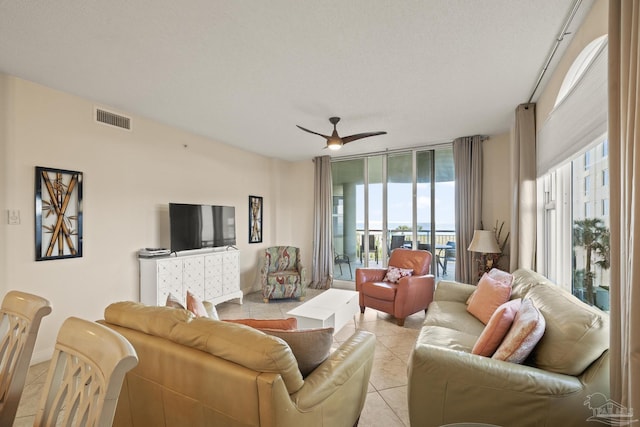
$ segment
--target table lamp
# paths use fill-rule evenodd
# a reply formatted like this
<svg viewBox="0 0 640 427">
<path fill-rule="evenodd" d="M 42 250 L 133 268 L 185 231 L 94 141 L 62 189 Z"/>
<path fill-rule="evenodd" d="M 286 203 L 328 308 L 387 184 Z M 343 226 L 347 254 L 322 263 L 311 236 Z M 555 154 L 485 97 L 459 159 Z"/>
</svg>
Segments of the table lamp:
<svg viewBox="0 0 640 427">
<path fill-rule="evenodd" d="M 482 263 L 485 272 L 489 271 L 493 266 L 493 257 L 487 257 L 487 254 L 492 254 L 501 253 L 494 231 L 482 230 L 474 230 L 473 238 L 468 248 L 468 251 L 482 253 Z"/>
</svg>

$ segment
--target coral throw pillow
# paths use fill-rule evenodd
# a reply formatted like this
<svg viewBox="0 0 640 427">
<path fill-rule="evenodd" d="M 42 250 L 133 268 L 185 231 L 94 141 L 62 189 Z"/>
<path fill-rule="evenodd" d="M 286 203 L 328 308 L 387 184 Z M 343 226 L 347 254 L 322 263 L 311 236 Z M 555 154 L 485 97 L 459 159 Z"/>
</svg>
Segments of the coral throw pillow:
<svg viewBox="0 0 640 427">
<path fill-rule="evenodd" d="M 477 318 L 486 325 L 489 321 L 491 317 L 498 307 L 509 299 L 511 292 L 511 286 L 491 278 L 486 272 L 480 280 L 476 289 L 467 307 L 467 311 Z"/>
<path fill-rule="evenodd" d="M 186 304 L 187 302 L 187 310 L 191 311 L 196 317 L 209 317 L 206 309 L 202 301 L 196 296 L 189 291 L 187 291 Z"/>
<path fill-rule="evenodd" d="M 303 330 L 289 331 L 273 329 L 259 329 L 264 333 L 275 336 L 284 340 L 289 346 L 297 361 L 299 369 L 303 377 L 307 376 L 318 366 L 328 358 L 333 340 L 333 336 L 334 328 L 329 328 L 309 329 Z"/>
<path fill-rule="evenodd" d="M 171 293 L 170 292 L 167 296 L 167 300 L 166 301 L 165 306 L 175 308 L 181 309 L 185 309 L 185 308 L 177 297 Z"/>
<path fill-rule="evenodd" d="M 394 283 L 398 283 L 399 280 L 404 277 L 410 276 L 414 273 L 412 269 L 407 269 L 389 266 L 386 274 L 383 280 L 389 282 Z"/>
<path fill-rule="evenodd" d="M 224 321 L 232 323 L 238 323 L 242 324 L 258 329 L 270 329 L 289 330 L 293 330 L 297 329 L 297 319 L 292 317 L 291 318 L 281 319 L 254 319 L 250 318 L 242 319 L 225 319 Z"/>
<path fill-rule="evenodd" d="M 509 273 L 496 268 L 493 268 L 486 274 L 493 279 L 503 283 L 508 286 L 512 286 L 513 282 L 513 275 Z M 476 291 L 474 291 L 469 297 L 466 302 L 467 306 L 470 303 Z"/>
<path fill-rule="evenodd" d="M 530 299 L 525 299 L 522 304 L 514 320 L 513 325 L 492 357 L 494 359 L 516 363 L 520 363 L 524 362 L 544 334 L 546 324 L 544 318 L 539 310 L 535 307 Z"/>
<path fill-rule="evenodd" d="M 488 273 L 489 277 L 490 277 L 509 286 L 512 286 L 513 280 L 513 275 L 509 273 L 496 268 L 492 268 Z"/>
<path fill-rule="evenodd" d="M 521 299 L 515 299 L 506 302 L 498 307 L 491 317 L 489 321 L 472 349 L 472 354 L 477 354 L 482 356 L 489 357 L 493 354 L 501 343 L 511 327 L 515 317 L 521 306 Z"/>
</svg>

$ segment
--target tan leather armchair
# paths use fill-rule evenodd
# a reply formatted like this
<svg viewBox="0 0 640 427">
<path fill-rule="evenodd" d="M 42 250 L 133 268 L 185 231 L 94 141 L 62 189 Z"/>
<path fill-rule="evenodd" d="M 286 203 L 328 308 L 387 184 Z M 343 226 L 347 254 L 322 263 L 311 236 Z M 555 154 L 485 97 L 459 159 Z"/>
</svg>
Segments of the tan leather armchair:
<svg viewBox="0 0 640 427">
<path fill-rule="evenodd" d="M 388 313 L 396 317 L 399 326 L 403 326 L 406 317 L 421 310 L 426 310 L 433 299 L 435 284 L 435 278 L 430 272 L 432 256 L 428 251 L 398 248 L 393 250 L 389 262 L 389 266 L 413 270 L 413 275 L 401 278 L 397 283 L 383 281 L 388 269 L 374 268 L 356 268 L 356 290 L 360 293 L 359 298 L 360 309 L 363 314 L 366 307 L 368 307 Z"/>
</svg>

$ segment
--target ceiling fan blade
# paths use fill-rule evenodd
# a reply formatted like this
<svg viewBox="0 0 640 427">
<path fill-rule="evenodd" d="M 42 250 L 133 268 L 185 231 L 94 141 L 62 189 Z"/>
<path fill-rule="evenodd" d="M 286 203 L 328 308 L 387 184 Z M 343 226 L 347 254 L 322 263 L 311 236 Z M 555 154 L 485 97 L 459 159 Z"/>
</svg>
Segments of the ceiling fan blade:
<svg viewBox="0 0 640 427">
<path fill-rule="evenodd" d="M 329 139 L 330 137 L 311 130 L 305 128 L 298 125 L 296 125 L 298 128 L 309 133 L 317 135 L 322 137 L 326 139 Z"/>
<path fill-rule="evenodd" d="M 387 132 L 383 131 L 379 132 L 372 132 L 356 134 L 345 137 L 342 138 L 343 144 L 344 144 L 357 140 L 368 137 L 387 134 Z"/>
</svg>

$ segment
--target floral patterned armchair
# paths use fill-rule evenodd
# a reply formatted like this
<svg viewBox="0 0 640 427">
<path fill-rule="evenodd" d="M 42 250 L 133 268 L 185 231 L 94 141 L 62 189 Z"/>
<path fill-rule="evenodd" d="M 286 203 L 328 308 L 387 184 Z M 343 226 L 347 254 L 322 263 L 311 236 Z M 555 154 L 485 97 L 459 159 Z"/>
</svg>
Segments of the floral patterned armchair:
<svg viewBox="0 0 640 427">
<path fill-rule="evenodd" d="M 263 299 L 265 303 L 272 299 L 279 299 L 292 298 L 303 299 L 306 294 L 306 269 L 301 264 L 299 248 L 288 246 L 275 246 L 265 250 L 264 262 L 261 271 L 261 278 Z"/>
</svg>

